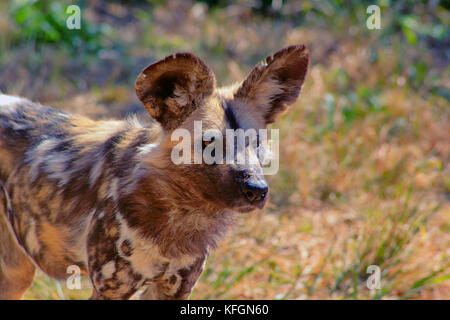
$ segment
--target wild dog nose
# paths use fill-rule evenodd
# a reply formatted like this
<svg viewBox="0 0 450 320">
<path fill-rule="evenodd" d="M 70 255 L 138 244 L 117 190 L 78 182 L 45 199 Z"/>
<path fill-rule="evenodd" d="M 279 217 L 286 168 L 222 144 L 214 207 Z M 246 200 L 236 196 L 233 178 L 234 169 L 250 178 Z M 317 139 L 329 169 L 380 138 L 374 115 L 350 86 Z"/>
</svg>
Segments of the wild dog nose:
<svg viewBox="0 0 450 320">
<path fill-rule="evenodd" d="M 255 181 L 247 181 L 243 186 L 242 191 L 245 197 L 253 204 L 257 206 L 262 208 L 264 204 L 268 192 L 268 188 L 267 184 L 263 181 L 253 182 Z"/>
</svg>

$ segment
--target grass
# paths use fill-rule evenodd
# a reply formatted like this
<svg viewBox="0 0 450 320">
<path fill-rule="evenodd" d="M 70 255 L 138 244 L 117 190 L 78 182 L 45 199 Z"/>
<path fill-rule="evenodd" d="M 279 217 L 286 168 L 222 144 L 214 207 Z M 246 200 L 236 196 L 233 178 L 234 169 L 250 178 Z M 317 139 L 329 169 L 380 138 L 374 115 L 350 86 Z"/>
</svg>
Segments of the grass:
<svg viewBox="0 0 450 320">
<path fill-rule="evenodd" d="M 46 42 L 32 34 L 25 37 L 24 30 L 7 13 L 12 8 L 3 3 L 0 33 L 0 90 L 25 96 L 51 105 L 97 118 L 117 117 L 141 108 L 133 92 L 133 81 L 139 70 L 152 61 L 177 51 L 192 51 L 209 63 L 216 72 L 220 83 L 225 84 L 241 79 L 258 60 L 284 46 L 297 43 L 306 43 L 311 50 L 312 64 L 301 97 L 273 127 L 280 129 L 280 173 L 269 178 L 271 187 L 270 203 L 264 211 L 242 216 L 239 223 L 209 259 L 205 270 L 192 295 L 193 299 L 443 299 L 450 298 L 450 130 L 448 46 L 448 9 L 404 2 L 382 5 L 382 30 L 369 31 L 365 27 L 365 6 L 352 2 L 352 8 L 341 8 L 338 1 L 304 2 L 303 11 L 295 15 L 295 6 L 284 5 L 286 12 L 257 13 L 242 6 L 208 7 L 204 4 L 169 1 L 164 5 L 137 1 L 131 6 L 112 4 L 104 8 L 109 15 L 91 6 L 83 6 L 85 23 L 104 26 L 81 36 L 91 41 L 93 49 L 71 52 L 70 42 L 57 43 Z M 81 290 L 71 290 L 39 273 L 25 299 L 84 299 L 90 296 L 89 282 L 85 278 Z M 381 267 L 381 290 L 369 290 L 366 285 L 369 264 Z"/>
</svg>

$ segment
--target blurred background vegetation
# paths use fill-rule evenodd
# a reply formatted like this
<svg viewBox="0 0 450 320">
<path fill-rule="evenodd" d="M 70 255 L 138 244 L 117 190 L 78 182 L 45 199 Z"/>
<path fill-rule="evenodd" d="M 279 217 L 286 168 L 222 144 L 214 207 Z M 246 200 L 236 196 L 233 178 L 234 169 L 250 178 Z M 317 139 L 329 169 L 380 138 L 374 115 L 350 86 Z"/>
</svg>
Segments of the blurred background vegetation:
<svg viewBox="0 0 450 320">
<path fill-rule="evenodd" d="M 198 299 L 370 299 L 450 298 L 450 45 L 448 1 L 372 1 L 340 0 L 312 1 L 259 0 L 151 1 L 52 1 L 12 0 L 0 2 L 0 91 L 24 96 L 36 101 L 98 119 L 120 117 L 133 113 L 148 118 L 134 94 L 134 81 L 140 70 L 151 62 L 178 51 L 191 51 L 206 61 L 215 70 L 219 84 L 228 84 L 242 79 L 255 63 L 284 46 L 305 42 L 310 49 L 312 61 L 305 87 L 298 102 L 274 125 L 281 133 L 280 174 L 270 177 L 271 189 L 270 203 L 265 211 L 244 216 L 239 224 L 209 260 L 205 271 L 191 298 Z M 88 298 L 90 294 L 88 280 L 83 281 L 83 290 L 72 290 L 40 273 L 25 298 L 32 299 L 69 299 Z M 75 3 L 82 8 L 81 30 L 66 29 L 66 7 Z M 368 265 L 378 265 L 382 271 L 381 290 L 370 291 L 366 286 Z M 366 27 L 367 7 L 376 3 L 381 9 L 381 30 L 370 30 Z"/>
</svg>

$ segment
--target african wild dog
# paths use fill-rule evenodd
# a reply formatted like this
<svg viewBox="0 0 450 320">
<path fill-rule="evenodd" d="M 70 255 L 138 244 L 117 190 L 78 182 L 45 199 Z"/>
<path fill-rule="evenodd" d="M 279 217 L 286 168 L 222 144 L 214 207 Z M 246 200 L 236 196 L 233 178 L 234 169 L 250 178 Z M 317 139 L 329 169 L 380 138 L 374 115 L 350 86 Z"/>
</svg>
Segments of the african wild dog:
<svg viewBox="0 0 450 320">
<path fill-rule="evenodd" d="M 160 124 L 142 125 L 135 119 L 120 121 L 94 121 L 37 104 L 21 98 L 0 94 L 0 299 L 19 299 L 32 282 L 36 265 L 49 276 L 61 279 L 67 278 L 67 266 L 76 265 L 90 277 L 94 289 L 92 299 L 127 299 L 141 287 L 147 286 L 142 298 L 161 299 L 186 299 L 201 273 L 206 257 L 239 214 L 263 207 L 268 190 L 259 165 L 217 164 L 174 164 L 171 160 L 171 148 L 178 142 L 171 139 L 171 132 L 178 127 L 192 130 L 194 121 L 201 120 L 205 129 L 264 128 L 297 99 L 308 69 L 309 55 L 303 44 L 283 49 L 256 66 L 243 82 L 224 88 L 216 88 L 214 73 L 197 57 L 188 53 L 174 54 L 145 68 L 136 80 L 136 94 L 150 114 Z"/>
</svg>

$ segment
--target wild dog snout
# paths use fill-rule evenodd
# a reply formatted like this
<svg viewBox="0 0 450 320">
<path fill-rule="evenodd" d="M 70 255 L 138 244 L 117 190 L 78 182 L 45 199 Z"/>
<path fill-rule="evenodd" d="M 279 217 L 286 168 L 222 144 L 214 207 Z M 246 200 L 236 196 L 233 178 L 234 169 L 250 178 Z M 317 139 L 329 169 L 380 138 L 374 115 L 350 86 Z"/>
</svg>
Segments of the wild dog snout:
<svg viewBox="0 0 450 320">
<path fill-rule="evenodd" d="M 259 208 L 263 208 L 265 204 L 267 198 L 268 192 L 268 186 L 266 182 L 262 180 L 255 181 L 249 180 L 244 183 L 242 187 L 242 191 L 247 200 L 253 205 L 257 206 Z"/>
</svg>

